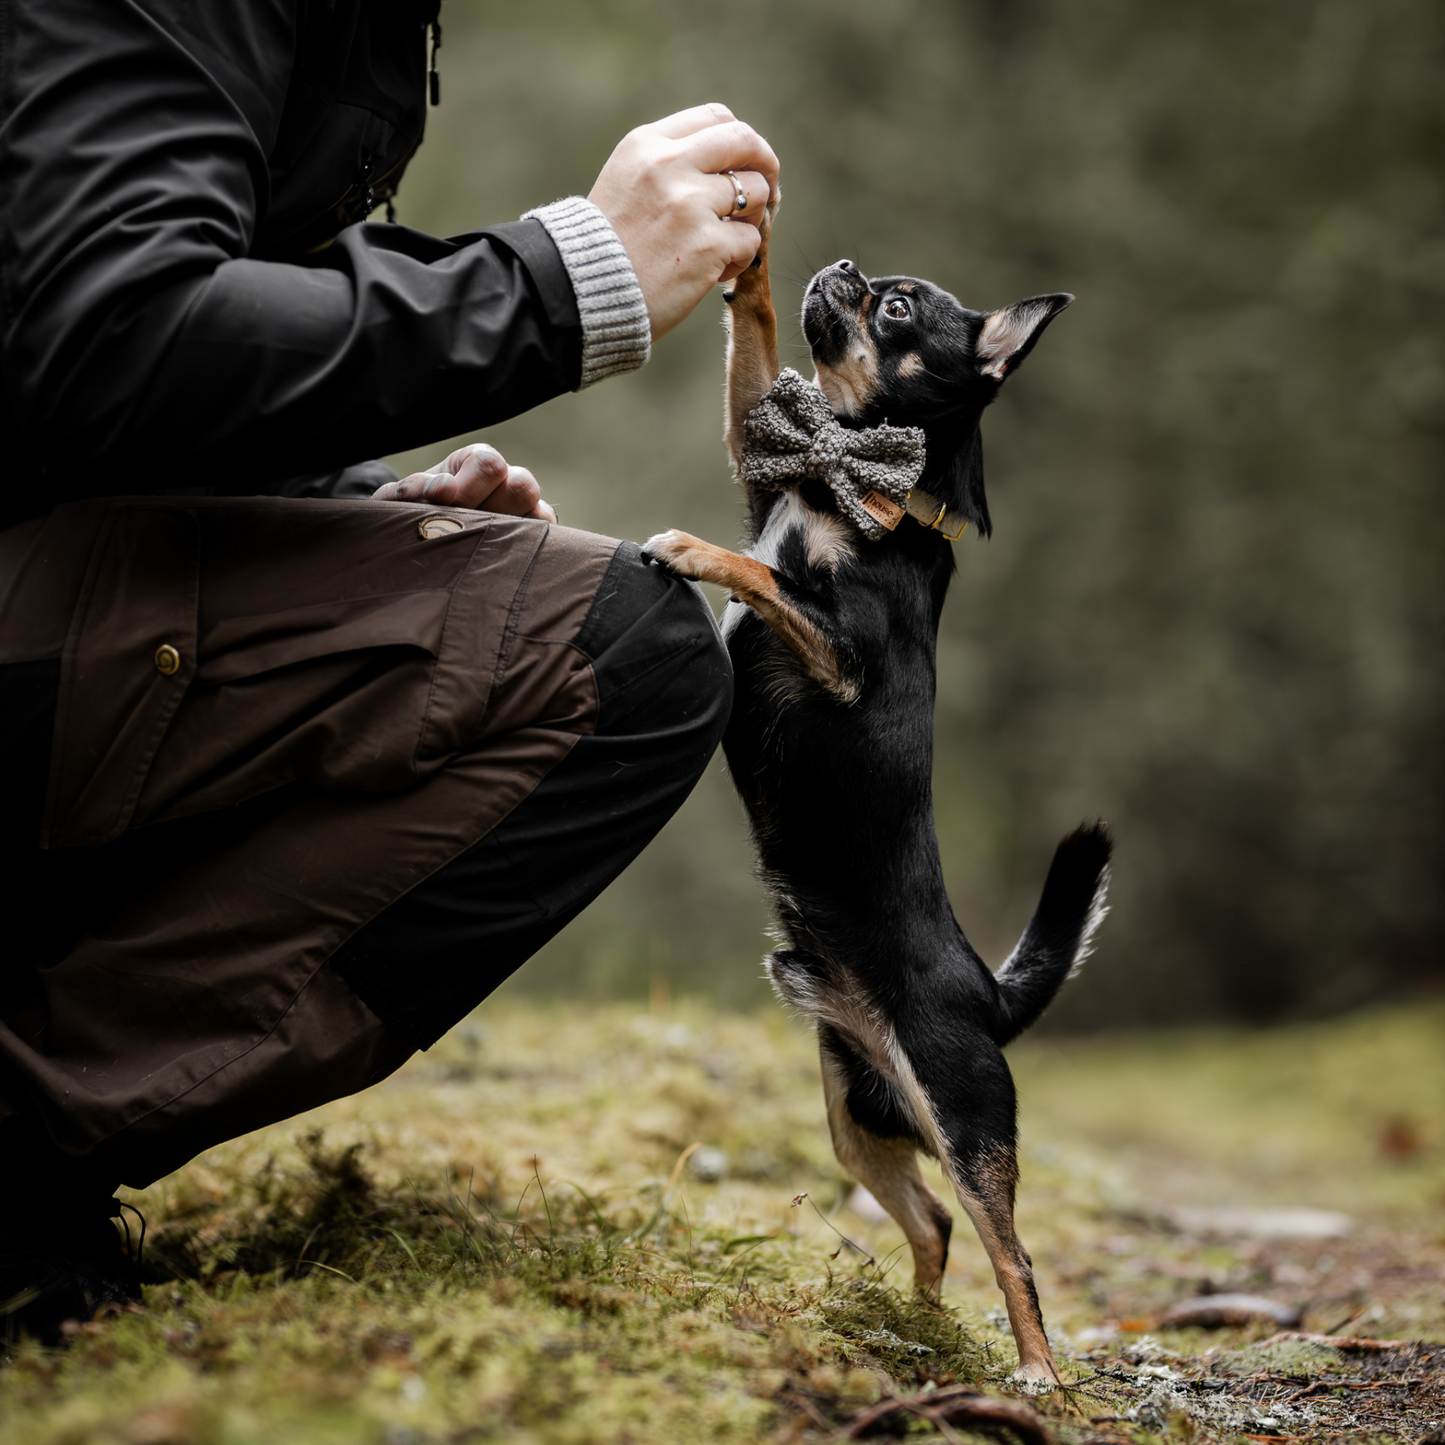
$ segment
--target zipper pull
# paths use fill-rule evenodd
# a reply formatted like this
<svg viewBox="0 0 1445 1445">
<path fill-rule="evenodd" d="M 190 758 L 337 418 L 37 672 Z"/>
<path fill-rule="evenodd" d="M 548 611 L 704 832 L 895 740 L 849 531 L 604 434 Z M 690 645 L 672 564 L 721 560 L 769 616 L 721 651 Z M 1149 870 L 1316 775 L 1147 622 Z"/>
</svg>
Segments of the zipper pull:
<svg viewBox="0 0 1445 1445">
<path fill-rule="evenodd" d="M 442 30 L 439 19 L 430 24 L 431 36 L 430 65 L 428 74 L 429 96 L 431 106 L 435 107 L 440 105 L 440 78 L 437 66 L 437 53 L 442 43 Z"/>
</svg>

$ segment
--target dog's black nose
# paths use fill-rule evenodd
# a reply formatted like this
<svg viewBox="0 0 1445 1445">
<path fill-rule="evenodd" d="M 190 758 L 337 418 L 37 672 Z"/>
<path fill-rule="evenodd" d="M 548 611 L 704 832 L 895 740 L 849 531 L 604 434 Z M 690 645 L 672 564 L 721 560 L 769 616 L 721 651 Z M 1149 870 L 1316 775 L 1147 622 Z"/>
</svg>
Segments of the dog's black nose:
<svg viewBox="0 0 1445 1445">
<path fill-rule="evenodd" d="M 861 272 L 854 262 L 848 259 L 842 259 L 835 264 L 837 269 L 851 276 L 861 276 Z"/>
</svg>

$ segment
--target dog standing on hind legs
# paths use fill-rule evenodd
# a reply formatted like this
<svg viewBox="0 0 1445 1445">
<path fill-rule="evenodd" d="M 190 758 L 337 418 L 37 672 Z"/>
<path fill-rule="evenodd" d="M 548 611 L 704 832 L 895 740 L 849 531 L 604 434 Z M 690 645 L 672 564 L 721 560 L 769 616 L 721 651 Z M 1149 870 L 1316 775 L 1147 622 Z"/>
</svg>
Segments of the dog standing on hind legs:
<svg viewBox="0 0 1445 1445">
<path fill-rule="evenodd" d="M 943 882 L 931 804 L 936 632 L 955 561 L 949 544 L 967 525 L 991 533 L 982 477 L 981 413 L 1071 295 L 1038 296 L 986 314 L 969 310 L 932 283 L 908 277 L 869 279 L 847 260 L 818 272 L 805 291 L 803 321 L 825 407 L 796 374 L 780 374 L 766 257 L 775 205 L 764 222 L 759 258 L 736 282 L 729 299 L 726 441 L 749 505 L 748 548 L 739 554 L 673 530 L 650 539 L 644 550 L 674 571 L 730 590 L 723 626 L 735 670 L 735 705 L 723 748 L 750 817 L 763 877 L 788 943 L 766 961 L 777 994 L 817 1022 L 828 1119 L 839 1163 L 875 1196 L 908 1237 L 919 1290 L 938 1300 L 953 1220 L 919 1172 L 918 1151 L 934 1156 L 985 1247 L 1006 1303 L 1024 1382 L 1058 1384 L 1028 1258 L 1013 1225 L 1017 1171 L 1015 1090 L 1001 1048 L 1037 1019 L 1085 954 L 1103 914 L 1111 843 L 1104 825 L 1083 826 L 1059 844 L 1032 922 L 996 976 L 985 967 L 954 918 Z M 763 485 L 750 461 L 748 419 L 762 399 L 789 394 L 802 413 L 822 413 L 816 444 L 785 487 Z M 910 493 L 847 499 L 828 463 L 851 443 L 867 448 L 869 437 L 923 442 L 922 470 Z"/>
</svg>

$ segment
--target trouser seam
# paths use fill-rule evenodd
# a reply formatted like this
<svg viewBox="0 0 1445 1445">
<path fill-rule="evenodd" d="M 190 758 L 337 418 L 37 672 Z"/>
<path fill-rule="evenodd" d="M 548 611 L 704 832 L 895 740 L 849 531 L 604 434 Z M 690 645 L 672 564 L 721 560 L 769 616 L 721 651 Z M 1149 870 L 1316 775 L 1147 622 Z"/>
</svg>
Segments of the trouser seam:
<svg viewBox="0 0 1445 1445">
<path fill-rule="evenodd" d="M 425 703 L 419 714 L 415 740 L 412 752 L 412 773 L 414 780 L 419 773 L 421 752 L 431 718 L 438 685 L 438 680 L 446 650 L 447 630 L 451 622 L 458 589 L 454 587 L 448 595 L 446 609 L 443 619 L 437 656 L 433 658 Z M 474 550 L 472 561 L 477 556 Z M 481 532 L 485 534 L 486 529 L 482 527 Z"/>
<path fill-rule="evenodd" d="M 504 627 L 502 640 L 499 647 L 497 664 L 490 692 L 494 693 L 501 686 L 509 666 L 520 623 L 521 613 L 540 552 L 545 544 L 545 540 L 533 553 L 514 594 Z"/>
</svg>

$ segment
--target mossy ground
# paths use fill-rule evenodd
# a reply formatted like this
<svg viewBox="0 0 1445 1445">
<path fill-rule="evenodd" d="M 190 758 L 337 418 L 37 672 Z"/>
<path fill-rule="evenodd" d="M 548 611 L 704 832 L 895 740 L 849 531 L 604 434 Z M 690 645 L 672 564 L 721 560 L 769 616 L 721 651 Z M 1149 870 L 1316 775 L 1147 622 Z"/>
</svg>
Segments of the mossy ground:
<svg viewBox="0 0 1445 1445">
<path fill-rule="evenodd" d="M 728 1016 L 691 1008 L 564 1010 L 499 998 L 381 1087 L 213 1151 L 134 1199 L 149 1221 L 147 1256 L 158 1275 L 141 1312 L 87 1325 L 66 1351 L 25 1346 L 0 1374 L 0 1435 L 10 1445 L 249 1445 L 256 1443 L 831 1441 L 878 1399 L 965 1384 L 1004 1394 L 1014 1355 L 989 1270 L 965 1221 L 957 1231 L 941 1310 L 910 1296 L 906 1252 L 895 1226 L 860 1215 L 828 1148 L 811 1035 L 778 1012 Z M 1149 1327 L 1165 1307 L 1206 1287 L 1246 1289 L 1304 1308 L 1307 1331 L 1355 1316 L 1349 1332 L 1395 1341 L 1445 1338 L 1445 1011 L 1438 1003 L 1267 1032 L 1028 1040 L 1010 1052 L 1022 1099 L 1024 1146 L 1019 1221 L 1072 1392 L 1030 1402 L 1065 1445 L 1101 1440 L 1361 1437 L 1427 1439 L 1445 1423 L 1445 1346 L 1353 1356 L 1293 1342 L 1260 1347 L 1273 1326 L 1164 1332 Z M 1351 1235 L 1314 1241 L 1205 1238 L 1173 1231 L 1172 1208 L 1217 1205 L 1333 1208 L 1358 1221 Z M 709 1183 L 681 1156 L 695 1142 L 726 1156 L 726 1177 Z M 936 1425 L 905 1413 L 889 1427 L 922 1438 L 939 1436 Z"/>
</svg>

